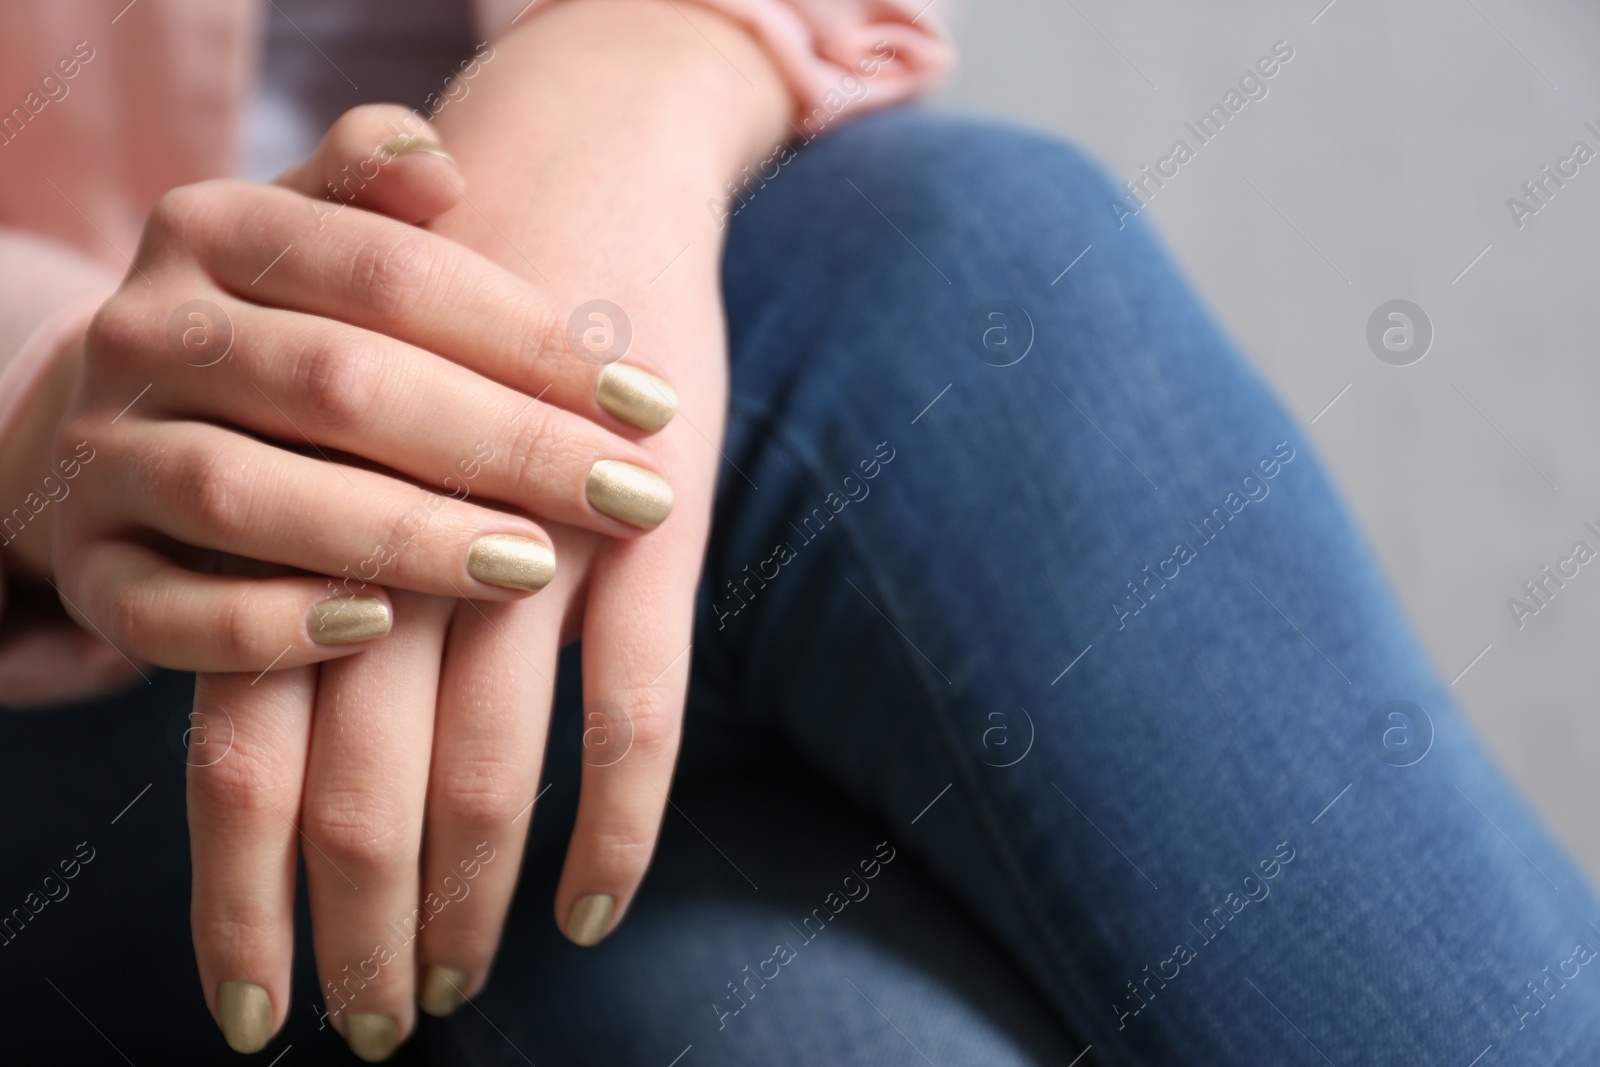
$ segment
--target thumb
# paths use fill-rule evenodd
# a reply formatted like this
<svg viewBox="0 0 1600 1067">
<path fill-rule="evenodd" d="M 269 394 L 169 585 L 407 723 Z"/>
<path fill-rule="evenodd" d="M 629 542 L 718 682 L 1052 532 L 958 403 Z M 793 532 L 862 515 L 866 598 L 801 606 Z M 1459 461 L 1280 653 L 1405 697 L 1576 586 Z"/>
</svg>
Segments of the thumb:
<svg viewBox="0 0 1600 1067">
<path fill-rule="evenodd" d="M 464 183 L 455 161 L 439 140 L 433 127 L 408 108 L 393 104 L 361 105 L 346 112 L 334 123 L 310 157 L 275 180 L 275 184 L 309 196 L 369 210 L 412 224 L 425 224 L 459 202 Z"/>
</svg>

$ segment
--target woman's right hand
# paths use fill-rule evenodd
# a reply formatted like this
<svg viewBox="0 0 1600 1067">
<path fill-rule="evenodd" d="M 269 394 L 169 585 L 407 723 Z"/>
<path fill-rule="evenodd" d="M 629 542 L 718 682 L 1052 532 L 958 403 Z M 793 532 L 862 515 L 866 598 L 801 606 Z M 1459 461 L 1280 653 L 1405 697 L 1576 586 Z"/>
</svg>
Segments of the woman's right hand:
<svg viewBox="0 0 1600 1067">
<path fill-rule="evenodd" d="M 129 275 L 87 328 L 84 373 L 58 437 L 58 459 L 78 465 L 77 489 L 57 514 L 54 547 L 56 584 L 69 610 L 127 655 L 174 669 L 243 673 L 312 663 L 358 651 L 390 630 L 392 605 L 379 586 L 483 600 L 516 600 L 548 583 L 556 562 L 545 530 L 522 515 L 467 502 L 474 495 L 553 521 L 613 536 L 635 535 L 660 523 L 671 508 L 672 491 L 635 438 L 660 428 L 673 414 L 671 389 L 636 362 L 599 366 L 571 357 L 565 316 L 533 286 L 463 247 L 398 220 L 274 187 L 215 180 L 173 190 L 152 211 Z M 325 177 L 343 200 L 384 210 L 408 202 L 434 215 L 459 197 L 460 175 L 436 143 L 413 136 Z M 372 114 L 357 108 L 324 143 L 322 158 L 349 159 L 354 145 L 371 143 Z M 257 560 L 328 577 L 215 574 L 217 554 Z"/>
</svg>

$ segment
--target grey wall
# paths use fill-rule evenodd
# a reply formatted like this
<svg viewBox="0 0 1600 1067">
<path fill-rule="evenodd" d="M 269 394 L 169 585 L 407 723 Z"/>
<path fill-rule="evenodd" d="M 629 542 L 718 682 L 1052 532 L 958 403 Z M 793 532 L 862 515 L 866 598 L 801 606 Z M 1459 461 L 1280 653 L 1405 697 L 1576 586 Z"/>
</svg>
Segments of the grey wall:
<svg viewBox="0 0 1600 1067">
<path fill-rule="evenodd" d="M 1056 131 L 1090 148 L 1124 181 L 1165 154 L 1184 130 L 1280 39 L 1293 45 L 1295 57 L 1153 200 L 1147 212 L 1210 302 L 1308 429 L 1375 544 L 1443 679 L 1453 679 L 1489 646 L 1451 690 L 1501 761 L 1593 876 L 1600 877 L 1600 724 L 1594 696 L 1600 676 L 1600 561 L 1586 567 L 1519 630 L 1506 601 L 1581 537 L 1600 550 L 1584 521 L 1600 522 L 1594 286 L 1600 226 L 1600 159 L 1582 168 L 1520 231 L 1505 201 L 1581 139 L 1598 152 L 1600 119 L 1600 6 L 1569 0 L 1522 4 L 1502 0 L 1240 0 L 973 0 L 957 22 L 965 63 L 944 98 Z M 1382 363 L 1367 346 L 1367 320 L 1379 305 L 1400 297 L 1422 306 L 1437 334 L 1425 359 L 1404 368 Z"/>
</svg>

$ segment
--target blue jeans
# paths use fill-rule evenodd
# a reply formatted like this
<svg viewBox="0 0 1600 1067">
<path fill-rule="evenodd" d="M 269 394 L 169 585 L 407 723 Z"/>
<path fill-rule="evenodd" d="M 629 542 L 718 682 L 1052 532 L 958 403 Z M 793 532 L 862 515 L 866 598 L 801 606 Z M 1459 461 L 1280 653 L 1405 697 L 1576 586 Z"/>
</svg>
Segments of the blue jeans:
<svg viewBox="0 0 1600 1067">
<path fill-rule="evenodd" d="M 657 861 L 625 925 L 597 949 L 571 947 L 555 932 L 549 904 L 577 796 L 579 695 L 565 683 L 523 883 L 489 989 L 445 1023 L 428 1020 L 396 1062 L 586 1064 L 1443 1064 L 1600 1064 L 1600 909 L 1589 886 L 1484 755 L 1428 663 L 1308 441 L 1196 300 L 1142 220 L 1113 213 L 1114 188 L 1082 154 L 1049 139 L 983 122 L 908 110 L 873 116 L 803 148 L 732 219 L 725 277 L 733 358 L 731 427 L 699 612 L 685 750 Z M 219 1062 L 229 1055 L 205 1012 L 188 943 L 181 734 L 190 680 L 170 674 L 129 697 L 52 715 L 2 719 L 7 847 L 0 908 L 11 909 L 83 841 L 95 852 L 64 899 L 47 905 L 0 948 L 7 1048 L 28 1061 L 163 1064 Z M 290 1025 L 262 1060 L 349 1062 L 332 1030 L 317 1031 L 309 942 L 301 941 Z"/>
</svg>

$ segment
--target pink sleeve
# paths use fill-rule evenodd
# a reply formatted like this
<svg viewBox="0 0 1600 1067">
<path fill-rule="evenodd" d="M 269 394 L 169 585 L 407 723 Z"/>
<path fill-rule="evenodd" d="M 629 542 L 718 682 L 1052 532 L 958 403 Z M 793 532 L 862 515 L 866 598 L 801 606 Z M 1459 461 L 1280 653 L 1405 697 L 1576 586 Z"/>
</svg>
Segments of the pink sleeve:
<svg viewBox="0 0 1600 1067">
<path fill-rule="evenodd" d="M 765 47 L 783 73 L 796 99 L 796 119 L 812 136 L 840 115 L 897 104 L 932 89 L 953 66 L 954 50 L 944 26 L 928 9 L 934 5 L 926 0 L 692 0 L 699 5 L 716 10 L 747 28 Z M 499 35 L 545 0 L 476 0 L 481 27 L 491 37 Z"/>
<path fill-rule="evenodd" d="M 103 265 L 56 242 L 0 228 L 0 335 L 0 440 L 4 440 L 30 401 L 60 346 L 84 327 L 96 308 L 115 289 L 116 277 Z M 0 570 L 0 707 L 20 707 L 77 699 L 110 689 L 133 677 L 132 667 L 109 645 L 72 625 L 62 614 L 38 615 L 17 609 L 6 595 L 4 575 Z M 0 502 L 0 545 L 15 537 L 19 524 L 31 519 L 30 497 Z M 41 484 L 51 470 L 37 472 Z"/>
</svg>

